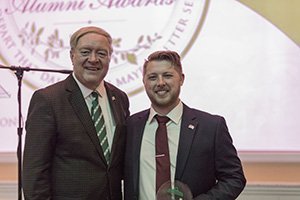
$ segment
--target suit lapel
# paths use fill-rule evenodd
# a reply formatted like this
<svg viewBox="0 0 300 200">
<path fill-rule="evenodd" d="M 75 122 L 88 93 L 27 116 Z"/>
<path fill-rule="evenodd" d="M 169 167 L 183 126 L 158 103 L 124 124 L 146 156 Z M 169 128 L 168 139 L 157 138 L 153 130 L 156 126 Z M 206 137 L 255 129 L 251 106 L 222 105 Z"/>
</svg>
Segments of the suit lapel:
<svg viewBox="0 0 300 200">
<path fill-rule="evenodd" d="M 114 118 L 116 124 L 120 124 L 122 120 L 121 121 L 121 116 L 123 116 L 119 113 L 121 109 L 118 107 L 123 103 L 119 101 L 121 100 L 116 97 L 120 96 L 118 95 L 116 90 L 108 84 L 105 81 L 105 86 L 108 100 L 110 105 L 111 111 Z"/>
<path fill-rule="evenodd" d="M 139 185 L 139 169 L 140 157 L 141 145 L 144 132 L 145 125 L 149 115 L 149 110 L 147 110 L 140 113 L 136 122 L 134 122 L 135 126 L 133 129 L 131 126 L 130 130 L 134 130 L 134 133 L 129 133 L 133 135 L 132 146 L 132 151 L 131 151 L 133 159 L 132 159 L 134 163 L 133 164 L 133 170 L 132 168 L 133 174 L 133 180 L 135 191 L 138 191 Z"/>
<path fill-rule="evenodd" d="M 122 129 L 124 129 L 124 127 L 125 119 L 122 119 L 122 114 L 120 114 L 121 110 L 123 110 L 119 107 L 122 105 L 122 102 L 120 102 L 119 96 L 116 90 L 107 83 L 105 81 L 105 86 L 108 100 L 110 105 L 111 110 L 116 126 L 113 139 L 111 150 L 111 162 L 112 164 L 115 157 L 116 159 L 116 155 L 115 155 L 120 149 L 116 148 L 119 146 L 116 144 L 119 144 L 123 138 L 121 134 L 123 134 Z"/>
<path fill-rule="evenodd" d="M 182 176 L 186 163 L 188 159 L 189 153 L 192 146 L 193 139 L 195 135 L 197 129 L 198 123 L 196 119 L 196 116 L 190 108 L 185 105 L 184 104 L 180 134 L 177 158 L 176 167 L 175 180 L 180 180 Z"/>
<path fill-rule="evenodd" d="M 99 140 L 97 136 L 96 131 L 89 112 L 87 107 L 83 96 L 77 84 L 71 74 L 66 80 L 67 82 L 67 90 L 69 93 L 69 100 L 75 112 L 81 123 L 84 127 L 92 142 L 96 148 L 98 152 L 104 163 L 106 163 L 105 157 L 104 156 L 102 152 L 102 149 L 99 143 Z"/>
</svg>

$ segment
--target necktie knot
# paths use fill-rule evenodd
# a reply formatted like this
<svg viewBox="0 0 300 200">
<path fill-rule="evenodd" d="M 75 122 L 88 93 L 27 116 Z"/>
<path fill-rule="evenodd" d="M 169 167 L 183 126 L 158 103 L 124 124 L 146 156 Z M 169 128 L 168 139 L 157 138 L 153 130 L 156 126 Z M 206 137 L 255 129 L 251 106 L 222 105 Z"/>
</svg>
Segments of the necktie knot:
<svg viewBox="0 0 300 200">
<path fill-rule="evenodd" d="M 97 93 L 99 92 L 94 91 L 90 94 L 94 97 L 93 98 L 97 99 L 99 94 Z"/>
<path fill-rule="evenodd" d="M 161 124 L 165 124 L 171 119 L 169 117 L 165 116 L 163 116 L 155 115 L 155 117 L 158 123 Z"/>
</svg>

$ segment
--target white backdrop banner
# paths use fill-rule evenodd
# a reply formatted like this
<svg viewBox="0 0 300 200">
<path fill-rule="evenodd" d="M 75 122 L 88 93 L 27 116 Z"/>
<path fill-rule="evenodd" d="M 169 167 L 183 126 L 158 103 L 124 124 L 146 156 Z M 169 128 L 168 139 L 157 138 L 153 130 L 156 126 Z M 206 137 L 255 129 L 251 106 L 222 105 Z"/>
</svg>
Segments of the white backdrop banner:
<svg viewBox="0 0 300 200">
<path fill-rule="evenodd" d="M 142 86 L 142 66 L 145 58 L 154 51 L 164 49 L 174 50 L 181 54 L 183 61 L 183 67 L 186 77 L 180 98 L 189 106 L 225 117 L 235 144 L 239 151 L 267 151 L 300 152 L 300 119 L 299 115 L 300 107 L 300 48 L 275 26 L 252 10 L 235 0 L 80 0 L 76 1 L 50 0 L 9 0 L 0 2 L 0 61 L 2 66 L 18 66 L 42 69 L 72 69 L 69 57 L 69 37 L 79 27 L 91 25 L 102 27 L 112 34 L 114 49 L 110 70 L 106 80 L 126 91 L 130 98 L 132 113 L 148 108 L 150 104 Z M 16 75 L 10 70 L 0 69 L 0 152 L 15 152 L 17 147 L 18 108 L 17 95 L 18 87 Z M 22 127 L 26 119 L 28 105 L 32 94 L 35 90 L 64 79 L 67 75 L 54 73 L 29 71 L 24 73 L 22 89 Z"/>
</svg>

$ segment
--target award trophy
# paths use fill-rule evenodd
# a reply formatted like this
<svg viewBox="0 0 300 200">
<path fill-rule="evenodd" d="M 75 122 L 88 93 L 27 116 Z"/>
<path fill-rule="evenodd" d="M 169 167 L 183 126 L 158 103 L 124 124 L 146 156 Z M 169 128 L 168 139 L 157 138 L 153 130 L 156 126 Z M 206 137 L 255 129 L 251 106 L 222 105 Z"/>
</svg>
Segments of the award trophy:
<svg viewBox="0 0 300 200">
<path fill-rule="evenodd" d="M 169 181 L 163 184 L 159 189 L 156 196 L 156 200 L 192 200 L 192 194 L 188 186 L 185 184 L 177 180 L 174 182 Z"/>
</svg>

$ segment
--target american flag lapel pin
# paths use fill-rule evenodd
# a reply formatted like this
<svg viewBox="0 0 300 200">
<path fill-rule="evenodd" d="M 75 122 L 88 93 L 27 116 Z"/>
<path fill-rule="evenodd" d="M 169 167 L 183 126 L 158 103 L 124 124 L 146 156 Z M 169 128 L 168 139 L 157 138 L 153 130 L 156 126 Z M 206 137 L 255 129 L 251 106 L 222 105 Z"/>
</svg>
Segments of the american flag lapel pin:
<svg viewBox="0 0 300 200">
<path fill-rule="evenodd" d="M 190 124 L 188 126 L 189 129 L 193 130 L 194 129 L 194 125 Z"/>
</svg>

